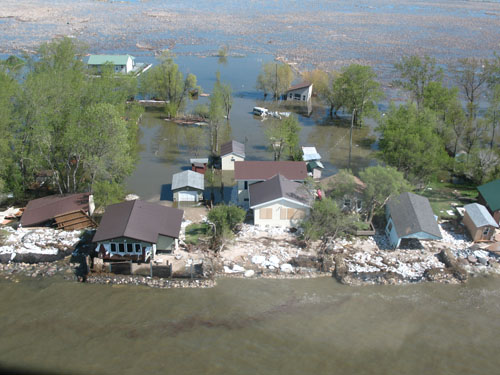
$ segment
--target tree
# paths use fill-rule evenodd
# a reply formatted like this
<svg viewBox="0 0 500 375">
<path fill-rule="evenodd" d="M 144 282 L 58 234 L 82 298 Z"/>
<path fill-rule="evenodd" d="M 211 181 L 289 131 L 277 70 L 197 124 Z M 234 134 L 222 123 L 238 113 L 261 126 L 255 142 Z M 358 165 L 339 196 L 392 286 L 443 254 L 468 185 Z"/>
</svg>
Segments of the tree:
<svg viewBox="0 0 500 375">
<path fill-rule="evenodd" d="M 315 201 L 308 216 L 302 221 L 301 226 L 304 231 L 304 236 L 306 241 L 317 240 L 321 240 L 324 246 L 328 240 L 334 240 L 338 238 L 354 232 L 359 218 L 356 214 L 344 213 L 340 208 L 335 201 L 329 198 L 325 198 L 321 200 Z"/>
<path fill-rule="evenodd" d="M 342 70 L 341 75 L 334 82 L 333 91 L 339 93 L 341 103 L 344 110 L 352 114 L 354 123 L 361 127 L 363 118 L 376 110 L 376 101 L 383 97 L 383 93 L 380 88 L 380 84 L 376 81 L 376 75 L 372 68 L 368 66 L 364 66 L 356 64 L 353 64 Z"/>
<path fill-rule="evenodd" d="M 485 117 L 486 117 L 489 129 L 491 133 L 490 142 L 489 140 L 490 149 L 494 149 L 493 148 L 495 141 L 496 134 L 496 130 L 500 121 L 500 83 L 492 87 L 489 97 L 489 106 Z"/>
<path fill-rule="evenodd" d="M 367 213 L 367 221 L 371 222 L 375 213 L 387 203 L 391 197 L 392 197 L 411 190 L 411 186 L 405 179 L 403 174 L 394 168 L 390 167 L 376 166 L 369 167 L 360 172 L 360 179 L 367 185 L 363 191 L 363 199 L 364 207 Z"/>
<path fill-rule="evenodd" d="M 214 248 L 216 248 L 216 244 L 220 244 L 218 251 L 221 252 L 226 240 L 232 238 L 234 231 L 238 224 L 242 223 L 246 215 L 245 210 L 236 206 L 232 205 L 219 204 L 210 210 L 207 216 L 208 221 L 214 226 L 213 231 Z"/>
<path fill-rule="evenodd" d="M 276 119 L 272 119 L 266 124 L 265 133 L 268 139 L 274 154 L 274 160 L 279 161 L 284 153 L 286 153 L 288 157 L 295 159 L 300 152 L 299 147 L 301 127 L 297 118 L 295 115 L 291 115 L 280 120 Z"/>
<path fill-rule="evenodd" d="M 257 80 L 256 89 L 264 92 L 264 96 L 267 97 L 268 93 L 272 93 L 273 99 L 278 100 L 286 91 L 290 86 L 293 80 L 293 73 L 289 65 L 270 62 L 263 64 L 262 69 L 258 76 Z"/>
<path fill-rule="evenodd" d="M 410 93 L 411 98 L 416 104 L 418 109 L 422 108 L 423 106 L 427 91 L 431 83 L 441 83 L 443 78 L 443 70 L 436 67 L 436 60 L 426 55 L 423 59 L 415 55 L 403 57 L 401 62 L 397 63 L 394 65 L 399 74 L 401 79 L 394 81 L 394 85 L 402 88 Z"/>
<path fill-rule="evenodd" d="M 222 91 L 220 85 L 219 77 L 217 77 L 212 93 L 210 96 L 209 113 L 210 139 L 211 151 L 213 155 L 217 155 L 219 150 L 219 145 L 220 141 L 219 134 L 220 128 L 224 120 L 224 115 L 225 111 L 224 106 L 224 99 Z"/>
<path fill-rule="evenodd" d="M 141 92 L 146 95 L 152 97 L 156 97 L 167 102 L 165 106 L 165 113 L 170 117 L 175 117 L 179 111 L 183 109 L 187 101 L 190 97 L 190 91 L 198 89 L 196 76 L 192 74 L 187 74 L 185 78 L 174 61 L 174 55 L 167 51 L 162 53 L 158 59 L 160 63 L 144 74 L 141 83 Z"/>
<path fill-rule="evenodd" d="M 392 103 L 390 109 L 382 124 L 376 129 L 382 134 L 379 142 L 380 156 L 385 162 L 403 172 L 406 178 L 411 177 L 418 182 L 425 182 L 449 160 L 444 148 L 443 141 L 436 132 L 436 116 L 432 111 L 425 109 L 418 111 L 415 105 L 411 104 L 396 106 Z"/>
<path fill-rule="evenodd" d="M 494 173 L 495 168 L 499 165 L 500 159 L 499 155 L 493 150 L 489 149 L 476 149 L 472 154 L 467 166 L 466 173 L 470 179 L 471 177 L 477 185 L 481 185 L 490 174 Z"/>
<path fill-rule="evenodd" d="M 337 114 L 337 111 L 342 107 L 342 103 L 338 85 L 335 83 L 339 76 L 338 72 L 327 72 L 317 69 L 310 72 L 305 72 L 303 75 L 304 80 L 313 83 L 314 90 L 318 96 L 329 108 L 330 117 Z"/>
<path fill-rule="evenodd" d="M 350 170 L 346 169 L 342 169 L 335 175 L 334 179 L 328 187 L 330 191 L 329 197 L 337 202 L 338 205 L 342 207 L 347 198 L 352 202 L 356 202 L 356 193 L 357 185 L 354 176 Z M 352 210 L 356 208 L 355 205 L 349 208 Z"/>
</svg>

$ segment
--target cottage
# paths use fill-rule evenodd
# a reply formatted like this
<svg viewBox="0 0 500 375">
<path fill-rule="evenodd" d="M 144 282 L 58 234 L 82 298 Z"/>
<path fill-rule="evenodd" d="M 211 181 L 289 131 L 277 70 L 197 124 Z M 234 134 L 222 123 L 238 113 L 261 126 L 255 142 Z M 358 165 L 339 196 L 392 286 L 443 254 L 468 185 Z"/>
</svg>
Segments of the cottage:
<svg viewBox="0 0 500 375">
<path fill-rule="evenodd" d="M 113 65 L 115 73 L 122 73 L 127 74 L 133 71 L 136 66 L 135 61 L 135 57 L 128 55 L 90 55 L 87 64 L 89 68 L 95 69 L 100 73 L 103 65 L 108 64 Z"/>
<path fill-rule="evenodd" d="M 172 184 L 173 200 L 179 202 L 197 202 L 203 199 L 204 183 L 204 175 L 190 170 L 180 172 L 173 175 Z"/>
<path fill-rule="evenodd" d="M 313 195 L 307 189 L 304 184 L 291 181 L 279 174 L 268 180 L 252 184 L 249 189 L 250 208 L 254 211 L 254 224 L 287 227 L 295 227 L 308 213 L 310 209 Z"/>
<path fill-rule="evenodd" d="M 245 145 L 233 140 L 227 143 L 226 143 L 221 146 L 221 170 L 234 170 L 234 161 L 245 161 Z"/>
<path fill-rule="evenodd" d="M 303 156 L 303 160 L 306 161 L 307 165 L 308 174 L 315 179 L 320 179 L 322 174 L 322 170 L 325 168 L 321 161 L 321 156 L 317 151 L 315 147 L 302 147 Z"/>
<path fill-rule="evenodd" d="M 500 179 L 495 180 L 480 186 L 477 188 L 479 193 L 478 198 L 479 203 L 487 207 L 490 213 L 498 225 L 500 222 Z"/>
<path fill-rule="evenodd" d="M 398 248 L 402 239 L 412 238 L 422 240 L 435 240 L 442 239 L 441 233 L 428 199 L 425 197 L 407 192 L 391 199 L 386 206 L 386 214 L 387 224 L 385 230 L 388 237 L 393 248 Z"/>
<path fill-rule="evenodd" d="M 351 211 L 360 212 L 363 207 L 363 193 L 367 185 L 356 176 L 352 176 L 354 184 L 352 192 L 346 194 L 339 199 L 338 203 L 341 208 L 345 211 Z M 345 186 L 340 187 L 339 174 L 336 174 L 325 178 L 321 180 L 319 184 L 324 191 L 326 196 L 338 195 L 339 188 L 346 191 Z"/>
<path fill-rule="evenodd" d="M 465 210 L 463 219 L 463 223 L 468 230 L 474 242 L 479 241 L 486 240 L 490 240 L 494 233 L 496 228 L 500 227 L 499 226 L 489 212 L 485 206 L 476 203 L 472 203 L 465 206 L 464 208 Z"/>
<path fill-rule="evenodd" d="M 29 201 L 24 211 L 20 222 L 22 227 L 47 226 L 54 226 L 61 229 L 68 230 L 76 230 L 91 227 L 95 227 L 96 223 L 90 218 L 95 208 L 93 197 L 90 193 L 78 193 L 80 194 L 57 195 L 53 195 Z"/>
<path fill-rule="evenodd" d="M 298 84 L 291 87 L 286 91 L 285 98 L 287 100 L 291 100 L 306 101 L 306 102 L 310 101 L 312 94 L 313 84 L 308 82 L 304 82 L 299 84 Z"/>
<path fill-rule="evenodd" d="M 111 205 L 107 207 L 92 242 L 97 243 L 98 257 L 104 260 L 128 260 L 138 262 L 149 262 L 158 252 L 171 253 L 177 249 L 179 234 L 183 217 L 183 211 L 178 209 L 138 200 L 134 200 Z"/>
<path fill-rule="evenodd" d="M 191 166 L 191 170 L 195 172 L 197 172 L 204 175 L 207 169 L 208 162 L 208 158 L 193 158 L 191 159 L 190 160 Z"/>
</svg>

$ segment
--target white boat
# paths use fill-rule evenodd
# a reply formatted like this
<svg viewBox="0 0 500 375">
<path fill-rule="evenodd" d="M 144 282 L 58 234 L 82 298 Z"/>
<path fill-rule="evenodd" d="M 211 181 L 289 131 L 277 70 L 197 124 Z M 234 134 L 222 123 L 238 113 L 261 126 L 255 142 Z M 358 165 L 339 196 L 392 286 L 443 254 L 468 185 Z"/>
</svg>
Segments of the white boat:
<svg viewBox="0 0 500 375">
<path fill-rule="evenodd" d="M 254 107 L 253 110 L 253 114 L 259 116 L 267 116 L 269 113 L 268 109 L 260 107 Z"/>
</svg>

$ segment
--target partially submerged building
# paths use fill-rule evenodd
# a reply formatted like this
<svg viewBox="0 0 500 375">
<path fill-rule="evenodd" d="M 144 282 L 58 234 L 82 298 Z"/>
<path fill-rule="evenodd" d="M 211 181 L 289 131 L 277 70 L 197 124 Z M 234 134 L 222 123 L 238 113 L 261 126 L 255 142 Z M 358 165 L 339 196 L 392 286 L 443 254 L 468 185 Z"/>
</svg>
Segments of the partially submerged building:
<svg viewBox="0 0 500 375">
<path fill-rule="evenodd" d="M 206 172 L 208 164 L 208 158 L 191 158 L 190 160 L 191 166 L 191 170 L 198 173 L 203 174 Z"/>
<path fill-rule="evenodd" d="M 234 170 L 234 163 L 237 161 L 245 161 L 245 145 L 239 142 L 233 140 L 227 143 L 226 143 L 221 146 L 221 170 Z"/>
<path fill-rule="evenodd" d="M 139 200 L 134 200 L 111 205 L 107 207 L 100 224 L 94 236 L 93 241 L 97 246 L 98 257 L 104 260 L 127 260 L 137 262 L 149 262 L 158 252 L 171 253 L 178 247 L 178 241 L 183 215 L 183 211 L 179 209 L 160 205 Z"/>
<path fill-rule="evenodd" d="M 249 189 L 249 197 L 250 207 L 254 213 L 254 224 L 263 225 L 287 227 L 296 227 L 300 222 L 309 212 L 313 198 L 313 194 L 309 192 L 304 184 L 292 181 L 281 175 L 282 174 L 278 174 L 268 180 L 252 184 Z"/>
<path fill-rule="evenodd" d="M 108 64 L 112 65 L 115 73 L 121 73 L 128 74 L 136 69 L 135 57 L 128 55 L 90 55 L 87 63 L 88 67 L 92 69 L 96 69 L 98 73 L 100 73 L 104 65 Z"/>
<path fill-rule="evenodd" d="M 473 203 L 465 206 L 465 210 L 463 218 L 463 222 L 471 236 L 472 240 L 475 242 L 484 240 L 489 241 L 499 226 L 489 212 L 486 207 L 477 203 Z"/>
<path fill-rule="evenodd" d="M 492 216 L 498 225 L 500 222 L 500 179 L 495 180 L 480 186 L 477 189 L 479 193 L 478 198 L 478 202 L 483 205 L 486 206 Z"/>
<path fill-rule="evenodd" d="M 249 196 L 248 192 L 249 186 L 255 183 L 267 180 L 279 174 L 291 181 L 302 182 L 307 178 L 307 172 L 306 163 L 302 161 L 235 161 L 235 181 L 237 181 L 238 187 L 238 203 L 248 207 L 249 201 Z"/>
<path fill-rule="evenodd" d="M 95 209 L 93 197 L 90 193 L 77 193 L 79 194 L 56 195 L 52 195 L 32 200 L 29 202 L 24 211 L 20 222 L 22 227 L 47 226 L 53 226 L 60 229 L 69 230 L 77 230 L 96 226 L 96 223 L 90 217 Z"/>
<path fill-rule="evenodd" d="M 312 94 L 313 84 L 308 82 L 302 82 L 289 88 L 286 92 L 285 95 L 286 100 L 291 100 L 306 101 L 306 102 L 310 101 Z"/>
<path fill-rule="evenodd" d="M 172 184 L 171 188 L 173 193 L 173 200 L 179 202 L 197 202 L 203 200 L 204 182 L 204 175 L 191 170 L 187 170 L 182 172 L 177 173 L 172 176 Z"/>
<path fill-rule="evenodd" d="M 434 214 L 428 199 L 410 192 L 406 192 L 392 198 L 386 205 L 386 215 L 387 223 L 385 231 L 393 248 L 399 247 L 402 239 L 435 240 L 443 239 L 437 222 L 437 219 Z"/>
</svg>

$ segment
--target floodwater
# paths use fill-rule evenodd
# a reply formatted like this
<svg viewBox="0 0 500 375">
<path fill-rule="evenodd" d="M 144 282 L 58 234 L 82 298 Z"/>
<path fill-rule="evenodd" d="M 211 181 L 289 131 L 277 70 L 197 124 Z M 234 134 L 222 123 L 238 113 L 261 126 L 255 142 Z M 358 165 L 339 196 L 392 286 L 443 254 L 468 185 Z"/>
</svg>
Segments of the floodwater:
<svg viewBox="0 0 500 375">
<path fill-rule="evenodd" d="M 246 145 L 246 160 L 274 160 L 264 129 L 271 120 L 264 120 L 251 114 L 253 106 L 263 106 L 297 114 L 302 128 L 300 136 L 302 146 L 316 146 L 325 165 L 324 176 L 336 173 L 338 169 L 347 168 L 348 164 L 350 122 L 348 116 L 342 120 L 331 119 L 326 109 L 314 101 L 309 112 L 307 104 L 290 105 L 287 101 L 277 104 L 270 101 L 263 102 L 263 94 L 256 91 L 255 86 L 258 73 L 263 62 L 272 61 L 272 56 L 254 54 L 244 57 L 228 57 L 226 63 L 220 63 L 218 57 L 179 56 L 176 61 L 183 72 L 195 74 L 204 91 L 210 93 L 213 87 L 217 70 L 221 73 L 221 80 L 231 83 L 233 91 L 234 101 L 229 121 L 221 128 L 221 140 L 226 141 L 234 139 Z M 207 157 L 209 152 L 209 134 L 208 129 L 180 125 L 164 120 L 161 111 L 149 111 L 144 114 L 141 124 L 141 143 L 140 161 L 134 173 L 127 179 L 127 189 L 146 200 L 172 200 L 171 188 L 171 176 L 175 173 L 190 168 L 189 159 L 193 157 Z M 354 172 L 374 163 L 373 151 L 375 139 L 374 127 L 368 126 L 353 129 L 353 142 L 351 166 Z M 208 98 L 201 97 L 189 104 L 188 111 L 199 104 L 208 103 Z M 230 172 L 225 179 L 225 186 L 232 185 L 232 177 Z M 226 201 L 230 197 L 231 191 L 225 194 Z M 146 62 L 154 61 L 145 56 Z"/>
<path fill-rule="evenodd" d="M 144 287 L 87 285 L 53 279 L 24 281 L 20 283 L 0 282 L 0 365 L 10 368 L 34 369 L 69 374 L 160 374 L 171 373 L 194 374 L 435 374 L 496 374 L 500 365 L 498 333 L 500 329 L 500 280 L 496 278 L 476 278 L 466 285 L 419 284 L 402 286 L 375 286 L 353 287 L 343 286 L 328 277 L 306 280 L 222 279 L 214 289 L 182 289 L 161 290 Z"/>
</svg>

